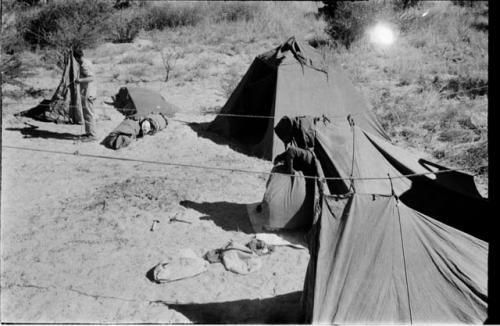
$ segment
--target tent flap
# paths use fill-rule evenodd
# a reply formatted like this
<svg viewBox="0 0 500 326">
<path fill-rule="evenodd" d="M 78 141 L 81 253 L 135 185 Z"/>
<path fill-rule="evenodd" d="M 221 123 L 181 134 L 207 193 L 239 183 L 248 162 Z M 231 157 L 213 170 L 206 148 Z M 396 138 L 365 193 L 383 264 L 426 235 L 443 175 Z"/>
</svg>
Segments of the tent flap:
<svg viewBox="0 0 500 326">
<path fill-rule="evenodd" d="M 426 323 L 430 322 L 455 323 L 482 323 L 486 317 L 487 275 L 486 266 L 488 245 L 482 241 L 416 212 L 391 196 L 370 196 L 355 194 L 339 203 L 337 197 L 324 196 L 322 213 L 317 227 L 313 229 L 311 248 L 315 248 L 312 253 L 304 290 L 304 304 L 307 322 L 320 323 Z"/>
</svg>

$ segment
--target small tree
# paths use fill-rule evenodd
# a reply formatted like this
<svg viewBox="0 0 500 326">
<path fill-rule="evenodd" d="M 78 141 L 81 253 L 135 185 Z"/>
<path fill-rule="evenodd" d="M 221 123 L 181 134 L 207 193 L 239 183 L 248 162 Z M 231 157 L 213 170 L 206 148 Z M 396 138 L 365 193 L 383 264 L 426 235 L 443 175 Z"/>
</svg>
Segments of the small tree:
<svg viewBox="0 0 500 326">
<path fill-rule="evenodd" d="M 181 49 L 177 47 L 167 47 L 166 42 L 166 38 L 161 36 L 159 31 L 152 33 L 153 48 L 160 54 L 162 60 L 162 64 L 165 70 L 165 83 L 169 80 L 171 72 L 172 72 L 179 58 L 182 57 L 183 53 Z"/>
<path fill-rule="evenodd" d="M 162 58 L 162 62 L 166 73 L 165 81 L 166 83 L 169 79 L 170 73 L 174 68 L 177 62 L 177 61 L 181 56 L 179 49 L 169 49 L 163 48 L 165 49 L 160 50 L 160 53 Z"/>
</svg>

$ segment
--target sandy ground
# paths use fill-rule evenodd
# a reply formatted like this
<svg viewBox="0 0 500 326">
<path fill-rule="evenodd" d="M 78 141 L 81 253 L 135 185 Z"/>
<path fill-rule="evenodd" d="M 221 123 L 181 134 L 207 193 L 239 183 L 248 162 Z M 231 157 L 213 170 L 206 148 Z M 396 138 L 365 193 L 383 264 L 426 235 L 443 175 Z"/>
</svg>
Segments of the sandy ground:
<svg viewBox="0 0 500 326">
<path fill-rule="evenodd" d="M 12 114 L 34 106 L 41 98 L 24 98 L 17 101 L 4 99 L 2 134 L 2 214 L 1 322 L 84 322 L 241 323 L 247 322 L 256 323 L 294 321 L 309 256 L 307 251 L 280 246 L 272 255 L 264 256 L 262 269 L 250 275 L 238 275 L 225 270 L 222 264 L 211 264 L 207 271 L 195 277 L 166 284 L 152 283 L 146 275 L 150 269 L 181 249 L 190 248 L 201 256 L 208 250 L 218 248 L 233 240 L 245 244 L 253 234 L 246 210 L 246 204 L 259 201 L 262 197 L 267 177 L 263 175 L 176 167 L 8 148 L 7 146 L 158 161 L 269 171 L 272 163 L 236 152 L 229 147 L 199 136 L 195 129 L 186 122 L 210 121 L 214 117 L 202 114 L 203 108 L 222 105 L 225 100 L 210 78 L 186 83 L 162 83 L 159 78 L 148 83 L 136 83 L 158 91 L 181 109 L 165 130 L 153 136 L 146 137 L 118 151 L 108 149 L 98 143 L 81 143 L 73 137 L 82 133 L 82 127 L 77 125 L 60 125 L 21 118 L 39 128 L 32 128 L 16 119 Z M 95 109 L 98 116 L 98 135 L 101 140 L 122 121 L 123 117 L 111 107 L 104 104 L 123 85 L 118 81 L 112 81 L 104 72 L 114 69 L 107 63 L 95 64 L 100 73 L 98 80 L 98 98 Z M 47 91 L 45 97 L 49 98 L 59 81 L 59 75 L 42 72 L 26 82 Z M 175 215 L 192 223 L 167 223 Z M 153 233 L 149 230 L 154 219 L 161 220 Z"/>
</svg>

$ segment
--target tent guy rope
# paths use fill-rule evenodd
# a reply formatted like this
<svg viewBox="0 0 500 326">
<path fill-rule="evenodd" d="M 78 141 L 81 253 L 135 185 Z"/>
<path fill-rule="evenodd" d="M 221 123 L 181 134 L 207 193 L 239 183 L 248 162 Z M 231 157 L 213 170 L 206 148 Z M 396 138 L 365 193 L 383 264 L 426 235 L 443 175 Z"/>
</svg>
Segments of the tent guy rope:
<svg viewBox="0 0 500 326">
<path fill-rule="evenodd" d="M 346 178 L 336 177 L 323 177 L 299 175 L 287 174 L 272 172 L 250 170 L 238 168 L 230 168 L 210 166 L 176 162 L 161 161 L 145 160 L 122 157 L 115 157 L 111 156 L 81 153 L 79 151 L 71 152 L 23 147 L 6 145 L 3 145 L 2 148 L 22 150 L 75 156 L 116 160 L 152 164 L 181 167 L 194 168 L 209 170 L 226 171 L 230 172 L 247 173 L 273 175 L 285 175 L 298 177 L 302 177 L 307 179 L 328 180 L 387 180 L 389 177 L 350 177 Z M 432 172 L 410 174 L 402 175 L 390 176 L 390 178 L 394 179 L 428 175 L 432 175 L 456 171 L 467 172 L 463 169 L 448 169 Z M 486 167 L 488 166 L 486 165 L 476 167 L 476 169 Z"/>
</svg>

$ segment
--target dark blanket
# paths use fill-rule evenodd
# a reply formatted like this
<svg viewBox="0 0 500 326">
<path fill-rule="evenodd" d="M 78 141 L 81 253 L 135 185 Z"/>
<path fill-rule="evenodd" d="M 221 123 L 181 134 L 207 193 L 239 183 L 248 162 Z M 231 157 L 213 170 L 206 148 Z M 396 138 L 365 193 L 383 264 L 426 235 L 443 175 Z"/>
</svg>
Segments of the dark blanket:
<svg viewBox="0 0 500 326">
<path fill-rule="evenodd" d="M 303 116 L 291 118 L 285 115 L 278 123 L 275 128 L 275 132 L 278 137 L 286 144 L 293 143 L 298 147 L 303 149 L 312 148 L 314 147 L 314 145 L 316 134 L 315 128 L 317 120 L 318 122 L 320 118 L 308 116 Z"/>
<path fill-rule="evenodd" d="M 139 134 L 140 130 L 140 125 L 138 120 L 136 120 L 127 118 L 121 122 L 101 143 L 108 148 L 117 149 L 128 146 Z"/>
<path fill-rule="evenodd" d="M 293 173 L 293 169 L 294 170 L 300 171 L 309 176 L 313 176 L 316 174 L 315 157 L 313 152 L 309 150 L 299 148 L 292 145 L 286 149 L 286 151 L 280 154 L 275 158 L 274 163 L 275 164 L 283 162 L 289 173 Z"/>
<path fill-rule="evenodd" d="M 148 115 L 141 121 L 142 124 L 142 121 L 147 120 L 150 122 L 151 126 L 151 130 L 150 134 L 153 134 L 162 130 L 166 128 L 168 124 L 167 118 L 161 113 L 152 113 Z"/>
<path fill-rule="evenodd" d="M 143 118 L 136 115 L 128 117 L 119 124 L 101 143 L 108 148 L 117 149 L 128 146 L 133 140 L 143 136 L 141 130 L 141 123 L 146 120 L 150 122 L 151 126 L 151 131 L 147 134 L 154 134 L 166 128 L 168 124 L 167 118 L 162 113 L 152 113 Z"/>
</svg>

